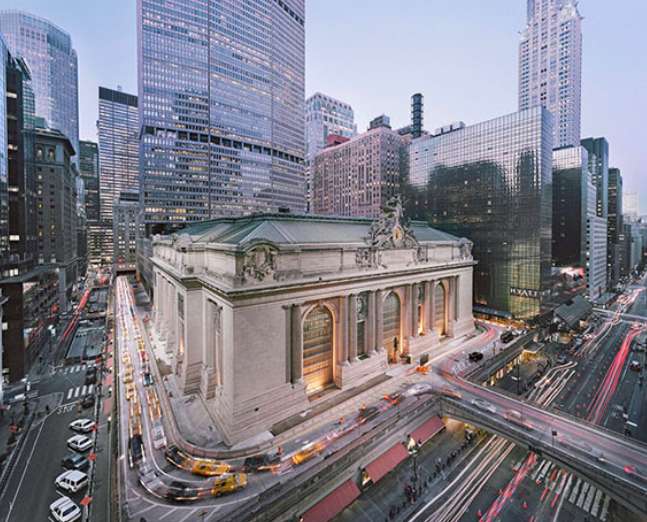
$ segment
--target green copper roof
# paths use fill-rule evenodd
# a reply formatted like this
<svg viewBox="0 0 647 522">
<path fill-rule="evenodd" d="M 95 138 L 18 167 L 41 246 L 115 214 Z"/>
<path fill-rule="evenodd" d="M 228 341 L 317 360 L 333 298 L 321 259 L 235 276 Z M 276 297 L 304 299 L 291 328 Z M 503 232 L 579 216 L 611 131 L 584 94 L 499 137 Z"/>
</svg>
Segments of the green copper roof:
<svg viewBox="0 0 647 522">
<path fill-rule="evenodd" d="M 368 237 L 373 220 L 368 218 L 356 218 L 285 214 L 257 214 L 249 216 L 232 218 L 219 218 L 189 225 L 180 231 L 179 234 L 189 234 L 194 242 L 203 242 L 238 245 L 256 241 L 269 241 L 278 245 L 285 244 L 341 244 L 364 243 Z M 425 222 L 415 221 L 410 223 L 410 228 L 418 242 L 459 241 L 457 237 L 429 227 Z"/>
</svg>

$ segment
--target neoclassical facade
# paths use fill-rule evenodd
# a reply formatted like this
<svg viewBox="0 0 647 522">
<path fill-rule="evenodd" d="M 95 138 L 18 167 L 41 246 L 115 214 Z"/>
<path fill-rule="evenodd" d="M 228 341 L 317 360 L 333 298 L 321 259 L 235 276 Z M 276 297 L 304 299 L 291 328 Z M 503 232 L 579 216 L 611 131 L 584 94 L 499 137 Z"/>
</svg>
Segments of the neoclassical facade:
<svg viewBox="0 0 647 522">
<path fill-rule="evenodd" d="M 362 384 L 387 371 L 390 367 L 435 350 L 447 339 L 469 334 L 473 329 L 471 243 L 428 227 L 424 222 L 406 223 L 398 203 L 391 205 L 378 220 L 278 214 L 216 219 L 189 226 L 179 234 L 153 238 L 155 326 L 163 338 L 181 389 L 187 394 L 200 393 L 220 424 L 227 444 L 235 444 L 270 429 L 275 423 L 308 408 L 321 399 Z"/>
</svg>

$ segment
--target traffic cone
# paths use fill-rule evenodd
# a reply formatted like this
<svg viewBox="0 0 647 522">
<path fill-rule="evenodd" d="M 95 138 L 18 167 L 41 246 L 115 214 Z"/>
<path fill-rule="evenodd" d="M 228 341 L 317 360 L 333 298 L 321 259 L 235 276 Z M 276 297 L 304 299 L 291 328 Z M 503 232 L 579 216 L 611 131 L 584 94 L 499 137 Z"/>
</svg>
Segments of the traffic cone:
<svg viewBox="0 0 647 522">
<path fill-rule="evenodd" d="M 528 505 L 526 501 L 524 500 L 522 504 L 522 508 L 524 509 L 528 509 Z"/>
</svg>

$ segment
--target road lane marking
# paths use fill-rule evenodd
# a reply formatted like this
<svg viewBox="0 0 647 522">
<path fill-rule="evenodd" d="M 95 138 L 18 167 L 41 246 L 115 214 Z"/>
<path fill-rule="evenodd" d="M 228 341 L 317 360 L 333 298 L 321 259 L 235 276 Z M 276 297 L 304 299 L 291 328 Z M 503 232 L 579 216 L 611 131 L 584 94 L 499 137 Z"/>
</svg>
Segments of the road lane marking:
<svg viewBox="0 0 647 522">
<path fill-rule="evenodd" d="M 596 495 L 590 512 L 592 516 L 597 517 L 600 505 L 600 502 L 602 498 L 602 494 L 601 490 L 596 491 Z"/>
<path fill-rule="evenodd" d="M 90 394 L 92 394 L 93 389 L 94 385 L 90 384 L 88 387 L 87 393 Z"/>
<path fill-rule="evenodd" d="M 591 504 L 593 500 L 595 493 L 597 490 L 595 487 L 591 486 L 588 493 L 586 500 L 583 505 L 583 510 L 588 513 L 590 510 Z"/>
<path fill-rule="evenodd" d="M 605 498 L 600 516 L 600 519 L 604 522 L 606 522 L 608 514 L 608 510 L 610 501 L 610 497 L 606 494 Z"/>
<path fill-rule="evenodd" d="M 66 400 L 69 400 L 71 398 L 74 391 L 74 388 L 70 388 L 67 395 Z"/>
<path fill-rule="evenodd" d="M 171 509 L 170 509 L 161 516 L 157 518 L 159 519 L 157 520 L 161 520 L 165 518 L 173 513 L 177 510 L 177 508 L 173 508 Z"/>
<path fill-rule="evenodd" d="M 86 385 L 83 385 L 82 391 L 82 395 L 86 396 L 84 395 L 86 395 L 86 391 L 87 387 Z"/>
</svg>

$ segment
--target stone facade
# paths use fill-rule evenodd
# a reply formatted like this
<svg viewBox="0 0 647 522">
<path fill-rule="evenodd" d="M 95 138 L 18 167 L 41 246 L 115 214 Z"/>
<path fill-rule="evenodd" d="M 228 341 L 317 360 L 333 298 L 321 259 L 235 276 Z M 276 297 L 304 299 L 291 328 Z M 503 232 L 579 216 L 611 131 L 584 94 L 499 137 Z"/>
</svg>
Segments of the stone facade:
<svg viewBox="0 0 647 522">
<path fill-rule="evenodd" d="M 153 238 L 154 296 L 154 325 L 163 338 L 181 389 L 187 394 L 200 393 L 219 422 L 226 442 L 233 445 L 270 429 L 274 424 L 310 407 L 322 398 L 360 385 L 387 371 L 389 366 L 437 349 L 444 340 L 473 332 L 471 243 L 428 227 L 422 222 L 406 223 L 398 203 L 392 204 L 379 219 L 335 218 L 281 214 L 212 220 L 187 227 L 180 234 Z"/>
</svg>

